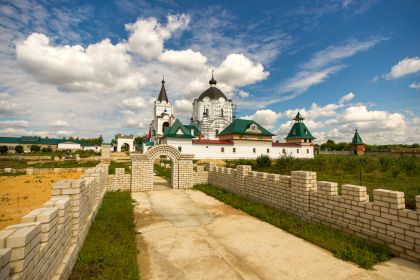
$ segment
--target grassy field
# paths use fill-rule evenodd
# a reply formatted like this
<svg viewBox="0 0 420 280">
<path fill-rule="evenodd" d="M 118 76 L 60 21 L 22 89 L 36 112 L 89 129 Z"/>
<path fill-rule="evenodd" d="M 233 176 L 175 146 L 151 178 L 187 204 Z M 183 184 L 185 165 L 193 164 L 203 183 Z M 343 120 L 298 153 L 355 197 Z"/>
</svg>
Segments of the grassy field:
<svg viewBox="0 0 420 280">
<path fill-rule="evenodd" d="M 324 225 L 310 223 L 293 214 L 275 209 L 258 202 L 253 202 L 230 192 L 213 186 L 204 184 L 205 185 L 196 185 L 195 188 L 223 202 L 284 230 L 292 234 L 317 245 L 332 252 L 338 258 L 353 262 L 366 269 L 371 269 L 376 264 L 389 259 L 393 256 L 386 247 L 379 245 L 370 242 Z"/>
<path fill-rule="evenodd" d="M 115 169 L 118 168 L 125 168 L 125 173 L 130 173 L 131 171 L 130 166 L 131 168 L 131 161 L 123 162 L 111 161 L 108 170 L 108 174 L 115 174 Z"/>
<path fill-rule="evenodd" d="M 172 169 L 163 167 L 158 164 L 154 164 L 154 171 L 157 175 L 165 178 L 169 180 L 171 180 L 171 170 Z"/>
<path fill-rule="evenodd" d="M 28 163 L 28 161 L 24 160 L 11 160 L 1 159 L 0 162 L 0 169 L 7 168 L 11 168 L 18 169 L 30 167 L 37 168 L 64 168 L 87 167 L 92 167 L 96 166 L 99 162 L 100 161 L 91 161 L 81 162 L 73 160 L 59 161 L 38 162 L 36 163 Z"/>
<path fill-rule="evenodd" d="M 253 170 L 265 172 L 283 174 L 287 175 L 294 170 L 300 170 L 313 171 L 317 172 L 317 180 L 337 182 L 339 185 L 346 184 L 365 185 L 372 200 L 373 198 L 373 189 L 383 188 L 391 190 L 401 191 L 405 193 L 406 205 L 410 209 L 415 209 L 415 196 L 420 194 L 420 158 L 406 157 L 391 157 L 363 156 L 359 157 L 353 156 L 344 156 L 318 155 L 313 159 L 303 159 L 283 158 L 276 160 L 272 160 L 271 167 L 262 167 L 257 165 L 255 160 L 247 160 L 227 161 L 228 166 L 233 167 L 238 164 L 247 164 L 253 166 Z"/>
<path fill-rule="evenodd" d="M 93 223 L 75 264 L 70 279 L 139 279 L 139 273 L 137 263 L 137 253 L 134 226 L 133 208 L 131 196 L 128 192 L 112 192 L 106 194 L 101 207 Z"/>
</svg>

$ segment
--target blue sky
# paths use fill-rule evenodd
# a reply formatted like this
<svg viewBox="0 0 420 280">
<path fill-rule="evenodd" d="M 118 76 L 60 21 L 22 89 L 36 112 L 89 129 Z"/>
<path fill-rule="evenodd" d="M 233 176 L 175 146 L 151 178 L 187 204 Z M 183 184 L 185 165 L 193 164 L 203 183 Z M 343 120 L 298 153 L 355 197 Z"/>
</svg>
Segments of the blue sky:
<svg viewBox="0 0 420 280">
<path fill-rule="evenodd" d="M 192 100 L 207 88 L 212 68 L 219 86 L 237 105 L 239 117 L 254 119 L 278 135 L 282 140 L 292 124 L 290 120 L 297 111 L 301 111 L 309 128 L 321 143 L 327 139 L 349 142 L 356 127 L 363 138 L 369 144 L 420 142 L 420 1 L 130 1 L 0 1 L 0 59 L 0 135 L 38 135 L 55 137 L 70 136 L 92 137 L 102 133 L 108 141 L 115 133 L 142 134 L 147 131 L 152 115 L 151 110 L 154 98 L 159 94 L 161 76 L 165 75 L 168 95 L 175 107 L 175 116 L 187 122 L 191 114 Z"/>
</svg>

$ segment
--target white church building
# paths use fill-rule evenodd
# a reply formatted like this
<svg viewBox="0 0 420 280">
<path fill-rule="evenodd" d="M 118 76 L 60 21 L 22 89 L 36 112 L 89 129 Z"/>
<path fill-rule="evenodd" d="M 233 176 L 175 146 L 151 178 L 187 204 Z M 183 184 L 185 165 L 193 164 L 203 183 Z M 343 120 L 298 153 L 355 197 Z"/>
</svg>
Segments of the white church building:
<svg viewBox="0 0 420 280">
<path fill-rule="evenodd" d="M 283 156 L 290 156 L 298 158 L 314 158 L 314 152 L 313 137 L 303 122 L 304 118 L 298 113 L 294 119 L 295 123 L 285 138 L 286 142 L 273 141 L 273 134 L 255 121 L 235 118 L 232 100 L 227 98 L 223 92 L 216 87 L 217 82 L 212 75 L 209 88 L 193 101 L 193 111 L 190 124 L 183 124 L 174 117 L 173 107 L 166 94 L 165 81 L 163 80 L 158 98 L 154 103 L 154 118 L 150 125 L 149 134 L 143 145 L 144 154 L 150 147 L 161 144 L 167 144 L 177 148 L 181 153 L 194 154 L 195 159 L 213 158 L 218 159 L 254 159 L 261 155 L 267 155 L 274 159 Z"/>
</svg>

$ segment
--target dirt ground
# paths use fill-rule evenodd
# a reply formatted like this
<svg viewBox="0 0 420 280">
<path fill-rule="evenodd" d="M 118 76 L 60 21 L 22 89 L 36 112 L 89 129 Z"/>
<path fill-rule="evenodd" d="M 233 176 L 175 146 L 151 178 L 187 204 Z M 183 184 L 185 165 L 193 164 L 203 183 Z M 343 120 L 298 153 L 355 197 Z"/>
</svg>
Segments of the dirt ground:
<svg viewBox="0 0 420 280">
<path fill-rule="evenodd" d="M 19 223 L 21 218 L 32 210 L 41 207 L 51 196 L 51 188 L 53 183 L 61 180 L 70 179 L 78 179 L 83 173 L 72 172 L 67 173 L 53 173 L 13 176 L 0 176 L 0 230 L 12 224 Z"/>
</svg>

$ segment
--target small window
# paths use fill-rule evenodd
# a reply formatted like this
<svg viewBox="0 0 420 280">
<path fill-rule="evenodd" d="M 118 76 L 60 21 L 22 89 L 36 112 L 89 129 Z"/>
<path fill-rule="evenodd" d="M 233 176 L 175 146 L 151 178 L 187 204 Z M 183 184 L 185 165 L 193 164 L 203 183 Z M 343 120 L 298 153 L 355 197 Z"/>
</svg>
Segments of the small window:
<svg viewBox="0 0 420 280">
<path fill-rule="evenodd" d="M 253 153 L 256 153 L 256 148 L 253 148 Z"/>
<path fill-rule="evenodd" d="M 311 141 L 313 140 L 309 139 L 309 143 L 313 142 Z"/>
<path fill-rule="evenodd" d="M 224 147 L 221 147 L 221 152 L 224 153 Z"/>
<path fill-rule="evenodd" d="M 178 151 L 181 152 L 182 152 L 182 147 L 180 146 L 178 146 Z"/>
<path fill-rule="evenodd" d="M 294 129 L 292 133 L 294 136 L 296 133 L 296 131 Z"/>
<path fill-rule="evenodd" d="M 236 153 L 236 148 L 233 148 L 233 153 Z"/>
<path fill-rule="evenodd" d="M 299 153 L 299 149 L 297 149 L 297 153 Z"/>
<path fill-rule="evenodd" d="M 304 139 L 305 144 L 307 141 L 307 139 Z"/>
<path fill-rule="evenodd" d="M 309 149 L 307 149 L 307 154 L 309 154 Z"/>
<path fill-rule="evenodd" d="M 208 149 L 208 146 L 206 146 L 206 149 Z"/>
<path fill-rule="evenodd" d="M 285 154 L 286 154 L 286 149 L 282 149 L 282 153 Z"/>
<path fill-rule="evenodd" d="M 270 149 L 268 147 L 267 149 L 267 153 L 270 153 Z"/>
<path fill-rule="evenodd" d="M 219 130 L 216 130 L 216 136 L 218 136 L 219 132 Z"/>
<path fill-rule="evenodd" d="M 224 115 L 224 112 L 222 108 L 221 110 L 221 117 L 225 116 Z"/>
</svg>

